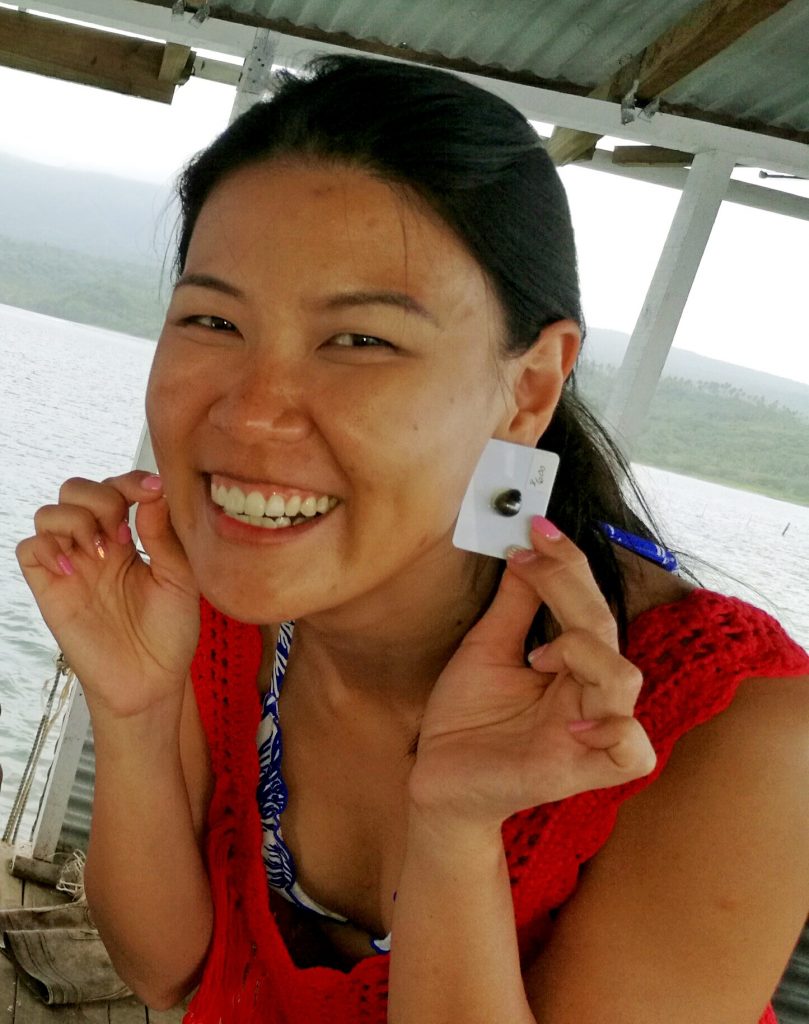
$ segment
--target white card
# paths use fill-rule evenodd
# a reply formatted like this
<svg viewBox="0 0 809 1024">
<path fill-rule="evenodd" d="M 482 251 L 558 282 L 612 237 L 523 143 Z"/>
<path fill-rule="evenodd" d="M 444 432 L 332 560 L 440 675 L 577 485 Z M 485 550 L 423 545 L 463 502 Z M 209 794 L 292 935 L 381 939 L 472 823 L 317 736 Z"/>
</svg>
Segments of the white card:
<svg viewBox="0 0 809 1024">
<path fill-rule="evenodd" d="M 560 458 L 554 453 L 491 438 L 487 444 L 478 463 L 463 500 L 452 541 L 457 548 L 505 559 L 508 547 L 515 546 L 531 548 L 530 523 L 532 516 L 546 513 Z M 509 490 L 520 491 L 519 512 L 511 516 L 501 514 L 493 504 L 500 494 Z"/>
</svg>

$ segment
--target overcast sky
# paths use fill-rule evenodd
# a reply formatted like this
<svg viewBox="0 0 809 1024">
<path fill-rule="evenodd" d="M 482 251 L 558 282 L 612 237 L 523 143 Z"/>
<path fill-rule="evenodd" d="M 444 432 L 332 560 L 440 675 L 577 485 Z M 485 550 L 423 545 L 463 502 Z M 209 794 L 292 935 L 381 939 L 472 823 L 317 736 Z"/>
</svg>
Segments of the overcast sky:
<svg viewBox="0 0 809 1024">
<path fill-rule="evenodd" d="M 141 100 L 0 68 L 0 151 L 59 166 L 78 167 L 156 182 L 169 182 L 181 164 L 226 125 L 233 98 L 233 89 L 194 78 L 176 91 L 172 106 Z M 809 222 L 724 203 L 674 342 L 675 347 L 809 383 Z M 680 193 L 579 167 L 563 168 L 576 227 L 586 317 L 592 326 L 631 332 L 642 303 Z M 786 186 L 809 197 L 809 182 L 790 183 Z"/>
</svg>

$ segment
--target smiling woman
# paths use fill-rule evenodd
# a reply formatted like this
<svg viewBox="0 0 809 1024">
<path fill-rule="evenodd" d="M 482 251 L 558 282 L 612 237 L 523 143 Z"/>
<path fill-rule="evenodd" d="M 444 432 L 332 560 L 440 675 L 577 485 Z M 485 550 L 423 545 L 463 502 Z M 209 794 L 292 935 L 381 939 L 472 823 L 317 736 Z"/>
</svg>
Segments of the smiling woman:
<svg viewBox="0 0 809 1024">
<path fill-rule="evenodd" d="M 544 1021 L 774 1022 L 768 1002 L 805 917 L 808 838 L 805 786 L 809 659 L 763 611 L 694 586 L 614 544 L 603 530 L 633 546 L 659 537 L 626 496 L 632 481 L 617 451 L 577 396 L 573 371 L 583 331 L 570 217 L 557 174 L 528 123 L 506 103 L 443 72 L 344 57 L 319 61 L 306 79 L 285 78 L 271 101 L 254 106 L 186 169 L 179 184 L 183 210 L 172 299 L 150 377 L 146 410 L 160 477 L 134 472 L 100 483 L 71 479 L 18 552 L 47 622 L 83 683 L 93 718 L 98 770 L 86 883 L 93 914 L 122 977 L 153 1007 L 172 1005 L 199 983 L 188 1022 L 529 1023 Z M 508 564 L 453 547 L 451 530 L 478 459 L 491 438 L 558 452 L 562 465 L 548 515 L 532 520 L 531 548 L 511 552 Z M 133 547 L 124 517 L 132 504 L 148 564 Z M 135 895 L 124 882 L 134 871 L 142 881 Z M 721 984 L 706 965 L 722 963 Z"/>
</svg>

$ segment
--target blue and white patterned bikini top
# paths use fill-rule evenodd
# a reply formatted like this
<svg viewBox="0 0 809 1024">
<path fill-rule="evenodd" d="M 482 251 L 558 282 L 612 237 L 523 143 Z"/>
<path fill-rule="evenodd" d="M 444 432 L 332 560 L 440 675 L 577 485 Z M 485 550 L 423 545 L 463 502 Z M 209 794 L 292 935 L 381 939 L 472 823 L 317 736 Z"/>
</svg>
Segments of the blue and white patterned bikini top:
<svg viewBox="0 0 809 1024">
<path fill-rule="evenodd" d="M 282 739 L 279 722 L 278 703 L 287 665 L 293 632 L 293 623 L 287 622 L 280 626 L 276 646 L 270 686 L 264 698 L 262 716 L 258 733 L 260 772 L 257 796 L 263 831 L 262 854 L 270 887 L 298 907 L 343 924 L 349 924 L 348 919 L 327 909 L 308 896 L 297 882 L 294 860 L 282 837 L 280 817 L 287 804 L 288 792 L 281 773 Z M 371 948 L 378 953 L 389 952 L 391 934 L 382 939 L 370 939 Z"/>
</svg>

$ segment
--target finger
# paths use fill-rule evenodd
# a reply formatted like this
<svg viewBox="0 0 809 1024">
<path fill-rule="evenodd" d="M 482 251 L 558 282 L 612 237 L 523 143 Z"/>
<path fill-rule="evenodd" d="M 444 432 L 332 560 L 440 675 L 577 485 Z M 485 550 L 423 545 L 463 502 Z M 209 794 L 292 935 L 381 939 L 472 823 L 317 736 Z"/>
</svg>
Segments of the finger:
<svg viewBox="0 0 809 1024">
<path fill-rule="evenodd" d="M 479 646 L 484 653 L 486 661 L 495 661 L 524 666 L 524 643 L 539 606 L 535 588 L 516 575 L 506 570 L 491 604 L 481 619 L 465 636 L 463 646 L 471 645 Z"/>
<path fill-rule="evenodd" d="M 46 535 L 56 542 L 62 553 L 68 555 L 77 547 L 90 558 L 104 560 L 108 552 L 108 546 L 100 523 L 92 511 L 84 507 L 60 504 L 40 507 L 34 514 L 34 524 L 37 535 Z"/>
<path fill-rule="evenodd" d="M 186 554 L 171 522 L 169 506 L 165 498 L 161 496 L 159 500 L 148 503 L 139 503 L 136 514 L 136 526 L 139 538 L 145 551 L 149 557 L 152 574 L 157 578 L 186 587 L 192 585 L 192 575 Z"/>
<path fill-rule="evenodd" d="M 643 676 L 639 669 L 610 646 L 586 630 L 573 629 L 564 633 L 548 644 L 529 653 L 528 661 L 535 670 L 541 673 L 568 673 L 583 686 L 582 699 L 582 712 L 585 718 L 601 718 L 611 715 L 631 715 L 643 682 Z"/>
<path fill-rule="evenodd" d="M 531 586 L 540 599 L 545 603 L 563 630 L 584 629 L 594 634 L 617 651 L 618 647 L 617 624 L 595 580 L 585 555 L 574 543 L 558 531 L 552 536 L 553 527 L 542 517 L 533 517 L 531 534 L 533 550 L 519 549 L 509 557 L 508 570 Z"/>
<path fill-rule="evenodd" d="M 94 514 L 104 535 L 112 541 L 118 541 L 120 524 L 127 519 L 129 508 L 136 503 L 153 501 L 159 498 L 162 492 L 159 478 L 143 471 L 131 471 L 126 474 L 109 478 L 101 482 L 76 477 L 65 481 L 60 489 L 59 497 L 60 503 L 88 508 Z"/>
<path fill-rule="evenodd" d="M 656 766 L 657 756 L 646 732 L 636 718 L 614 716 L 597 721 L 587 729 L 575 731 L 575 722 L 571 731 L 577 741 L 594 752 L 606 754 L 612 765 L 614 780 L 606 785 L 614 785 L 650 774 Z M 603 759 L 593 759 L 592 786 L 587 788 L 601 788 L 605 787 Z"/>
<path fill-rule="evenodd" d="M 65 553 L 59 541 L 50 534 L 45 533 L 24 540 L 17 545 L 16 552 L 17 560 L 26 581 L 30 583 L 35 573 L 43 570 L 54 576 L 72 576 L 75 572 L 75 566 L 72 559 Z"/>
</svg>

